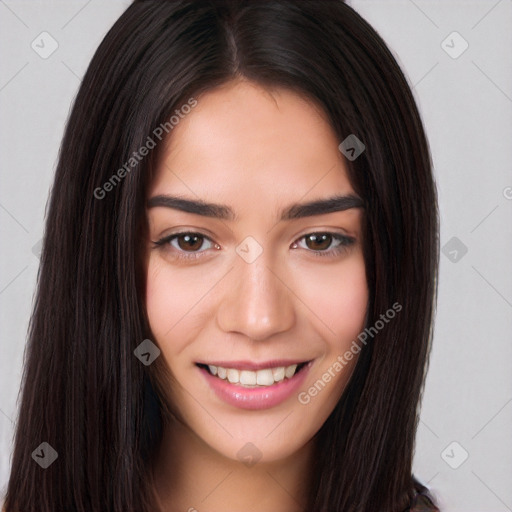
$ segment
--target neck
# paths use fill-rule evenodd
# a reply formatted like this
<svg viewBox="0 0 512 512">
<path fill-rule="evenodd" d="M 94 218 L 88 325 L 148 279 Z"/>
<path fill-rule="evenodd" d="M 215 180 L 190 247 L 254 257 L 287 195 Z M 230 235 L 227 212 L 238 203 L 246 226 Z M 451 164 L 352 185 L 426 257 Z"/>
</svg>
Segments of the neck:
<svg viewBox="0 0 512 512">
<path fill-rule="evenodd" d="M 283 460 L 268 462 L 259 462 L 251 466 L 237 460 L 232 460 L 218 453 L 205 443 L 186 426 L 177 421 L 165 426 L 162 442 L 152 469 L 156 499 L 161 512 L 236 512 L 242 510 L 251 510 L 251 512 L 304 512 L 310 487 L 304 483 L 311 480 L 310 469 L 313 464 L 313 439 L 297 452 Z"/>
</svg>

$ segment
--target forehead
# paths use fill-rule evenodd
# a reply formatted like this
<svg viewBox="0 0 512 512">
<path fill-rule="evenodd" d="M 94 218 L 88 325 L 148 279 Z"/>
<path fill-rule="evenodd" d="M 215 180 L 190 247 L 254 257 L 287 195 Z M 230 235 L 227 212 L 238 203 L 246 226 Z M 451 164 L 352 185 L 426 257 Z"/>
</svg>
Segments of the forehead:
<svg viewBox="0 0 512 512">
<path fill-rule="evenodd" d="M 198 196 L 203 199 L 221 199 L 239 209 L 279 202 L 295 201 L 306 195 L 313 197 L 353 192 L 342 156 L 338 149 L 339 142 L 324 113 L 315 103 L 287 89 L 268 90 L 256 84 L 237 80 L 199 96 L 197 106 L 180 120 L 170 134 L 160 158 L 157 172 L 151 188 L 151 195 L 169 193 Z"/>
</svg>

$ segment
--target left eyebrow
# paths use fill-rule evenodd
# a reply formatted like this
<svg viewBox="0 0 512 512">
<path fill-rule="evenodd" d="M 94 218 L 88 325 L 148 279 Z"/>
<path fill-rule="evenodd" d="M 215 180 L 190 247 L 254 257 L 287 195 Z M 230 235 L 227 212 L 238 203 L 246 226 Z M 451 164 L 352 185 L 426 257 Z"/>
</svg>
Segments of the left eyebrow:
<svg viewBox="0 0 512 512">
<path fill-rule="evenodd" d="M 315 200 L 305 203 L 298 203 L 288 206 L 281 214 L 281 221 L 286 221 L 331 213 L 339 211 L 343 211 L 354 208 L 364 208 L 364 204 L 361 198 L 352 194 L 340 195 L 324 199 Z M 237 216 L 229 206 L 192 199 L 167 195 L 158 195 L 149 199 L 147 203 L 147 208 L 158 207 L 165 207 L 175 209 L 189 213 L 225 220 L 236 220 Z"/>
<path fill-rule="evenodd" d="M 348 195 L 340 195 L 325 199 L 311 201 L 307 203 L 290 205 L 282 214 L 281 220 L 292 220 L 307 217 L 331 213 L 339 211 L 343 211 L 354 208 L 364 208 L 364 203 L 360 197 L 350 194 Z"/>
</svg>

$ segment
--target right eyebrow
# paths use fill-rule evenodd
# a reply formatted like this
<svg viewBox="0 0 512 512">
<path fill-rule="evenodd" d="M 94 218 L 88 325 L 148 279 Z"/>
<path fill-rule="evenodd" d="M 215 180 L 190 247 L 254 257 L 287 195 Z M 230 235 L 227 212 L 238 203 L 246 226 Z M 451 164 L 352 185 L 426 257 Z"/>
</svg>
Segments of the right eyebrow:
<svg viewBox="0 0 512 512">
<path fill-rule="evenodd" d="M 189 213 L 220 219 L 229 220 L 236 220 L 237 217 L 234 213 L 232 209 L 224 205 L 210 203 L 200 200 L 185 199 L 181 197 L 166 195 L 157 195 L 148 200 L 147 205 L 148 208 L 157 207 L 165 207 L 175 209 Z"/>
</svg>

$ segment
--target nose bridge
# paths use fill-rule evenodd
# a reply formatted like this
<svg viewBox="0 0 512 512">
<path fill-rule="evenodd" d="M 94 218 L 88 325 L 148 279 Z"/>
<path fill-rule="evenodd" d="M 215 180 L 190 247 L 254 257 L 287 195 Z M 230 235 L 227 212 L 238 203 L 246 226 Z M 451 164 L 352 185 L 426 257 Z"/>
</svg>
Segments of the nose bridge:
<svg viewBox="0 0 512 512">
<path fill-rule="evenodd" d="M 289 290 L 282 281 L 275 264 L 275 260 L 270 250 L 265 249 L 251 237 L 247 237 L 236 249 L 235 268 L 230 274 L 230 281 L 227 285 L 218 312 L 218 325 L 224 332 L 238 332 L 254 340 L 262 340 L 280 332 L 290 329 L 294 321 L 293 301 Z"/>
</svg>

